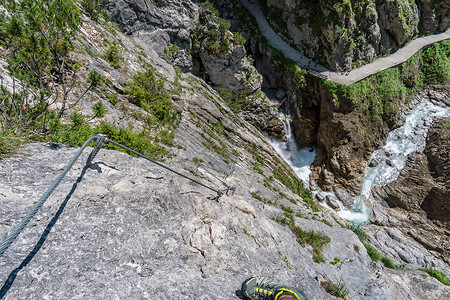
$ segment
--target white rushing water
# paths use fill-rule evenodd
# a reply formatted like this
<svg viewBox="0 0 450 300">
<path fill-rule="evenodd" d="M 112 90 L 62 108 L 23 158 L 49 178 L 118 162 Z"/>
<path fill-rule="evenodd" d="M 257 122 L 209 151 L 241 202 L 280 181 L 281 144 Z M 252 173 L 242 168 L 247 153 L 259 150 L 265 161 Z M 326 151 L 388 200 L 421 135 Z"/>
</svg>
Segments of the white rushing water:
<svg viewBox="0 0 450 300">
<path fill-rule="evenodd" d="M 374 152 L 371 157 L 369 165 L 366 167 L 362 187 L 362 193 L 358 196 L 358 200 L 354 203 L 352 210 L 347 210 L 341 203 L 340 208 L 336 213 L 348 221 L 361 224 L 367 223 L 371 213 L 366 204 L 370 200 L 372 187 L 376 185 L 385 185 L 395 180 L 405 165 L 408 155 L 421 149 L 425 146 L 427 132 L 434 118 L 439 117 L 450 117 L 450 109 L 442 104 L 430 101 L 428 98 L 424 98 L 406 114 L 404 124 L 400 127 L 390 132 L 384 147 Z M 314 148 L 298 148 L 291 132 L 290 123 L 283 114 L 280 114 L 280 118 L 283 122 L 286 135 L 286 141 L 277 140 L 273 138 L 268 138 L 271 144 L 282 157 L 292 168 L 308 188 L 309 186 L 309 177 L 311 173 L 311 165 L 315 158 L 316 152 Z M 334 194 L 331 192 L 316 192 L 312 194 L 320 193 L 324 196 Z M 324 203 L 325 207 L 331 208 Z"/>
</svg>

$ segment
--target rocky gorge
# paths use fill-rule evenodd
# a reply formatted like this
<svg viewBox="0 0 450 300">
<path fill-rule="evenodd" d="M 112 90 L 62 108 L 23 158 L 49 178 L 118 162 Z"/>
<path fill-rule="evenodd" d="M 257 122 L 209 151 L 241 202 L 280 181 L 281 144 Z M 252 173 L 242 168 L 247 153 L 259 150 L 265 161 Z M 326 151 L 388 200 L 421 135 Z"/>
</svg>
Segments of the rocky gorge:
<svg viewBox="0 0 450 300">
<path fill-rule="evenodd" d="M 350 97 L 351 90 L 341 90 L 305 73 L 301 84 L 289 65 L 264 43 L 254 24 L 243 10 L 238 1 L 223 1 L 214 8 L 209 2 L 187 1 L 105 1 L 104 7 L 110 20 L 93 21 L 83 14 L 83 26 L 77 38 L 73 58 L 81 64 L 77 88 L 80 94 L 93 69 L 107 79 L 101 88 L 88 90 L 86 99 L 76 104 L 74 111 L 89 117 L 92 127 L 106 123 L 118 128 L 130 128 L 152 137 L 152 144 L 159 145 L 164 163 L 187 175 L 218 188 L 236 187 L 235 193 L 222 196 L 216 202 L 214 193 L 140 159 L 116 151 L 102 149 L 89 169 L 84 169 L 84 161 L 79 162 L 20 237 L 0 259 L 1 299 L 73 298 L 190 299 L 238 299 L 241 281 L 252 275 L 267 275 L 304 290 L 309 299 L 381 299 L 446 299 L 450 294 L 448 287 L 420 269 L 431 268 L 450 274 L 448 251 L 448 215 L 445 210 L 448 197 L 448 119 L 440 121 L 429 131 L 425 150 L 410 157 L 398 180 L 374 190 L 373 218 L 370 225 L 362 227 L 366 237 L 357 236 L 358 229 L 321 205 L 266 140 L 267 135 L 284 139 L 283 125 L 278 116 L 279 107 L 291 115 L 293 132 L 299 146 L 317 146 L 318 152 L 311 177 L 311 189 L 338 189 L 350 198 L 360 191 L 364 169 L 372 152 L 383 144 L 389 131 L 401 125 L 403 113 L 416 103 L 414 99 L 426 95 L 442 102 L 448 101 L 448 84 L 434 85 L 425 92 L 416 91 L 396 97 L 386 94 L 383 105 L 397 108 L 381 114 L 382 123 L 374 119 L 377 103 Z M 76 148 L 48 142 L 26 145 L 11 157 L 0 159 L 0 237 L 2 241 L 75 152 Z M 413 29 L 410 33 L 405 25 L 400 29 L 384 28 L 376 39 L 384 39 L 389 46 L 369 45 L 381 53 L 400 46 L 419 30 L 431 32 L 446 29 L 446 22 L 445 3 L 411 4 Z M 168 92 L 176 121 L 165 128 L 152 119 L 152 110 L 144 109 L 131 93 L 136 72 L 144 72 L 150 67 Z M 421 57 L 399 68 L 406 85 L 419 86 Z M 396 8 L 403 7 L 400 0 L 390 6 L 377 4 L 378 24 L 390 24 Z M 344 65 L 330 54 L 341 56 L 344 45 L 332 45 L 324 60 Z M 108 109 L 104 115 L 90 118 L 92 107 L 99 101 Z M 282 10 L 297 3 L 267 1 L 267 7 Z M 395 78 L 370 78 L 370 85 L 381 86 Z M 106 53 L 121 53 L 120 63 L 114 67 Z M 3 82 L 13 82 L 5 64 L 1 64 Z M 369 255 L 374 246 L 387 259 L 380 261 Z M 355 60 L 371 55 L 353 46 Z M 334 294 L 330 286 L 340 287 L 344 294 Z M 288 22 L 289 35 L 298 29 Z M 111 139 L 119 138 L 112 129 L 108 129 Z M 396 267 L 385 265 L 388 257 Z M 54 101 L 53 108 L 60 109 L 60 102 Z M 67 112 L 65 122 L 72 121 Z"/>
</svg>

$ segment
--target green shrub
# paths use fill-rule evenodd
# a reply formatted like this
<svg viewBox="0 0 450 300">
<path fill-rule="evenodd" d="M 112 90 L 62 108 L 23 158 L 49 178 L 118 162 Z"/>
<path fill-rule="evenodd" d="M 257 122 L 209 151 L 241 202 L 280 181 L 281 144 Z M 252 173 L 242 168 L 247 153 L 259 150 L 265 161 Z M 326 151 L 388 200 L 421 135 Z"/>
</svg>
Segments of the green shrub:
<svg viewBox="0 0 450 300">
<path fill-rule="evenodd" d="M 393 269 L 400 269 L 400 267 L 396 265 L 392 261 L 392 260 L 388 258 L 383 256 L 379 253 L 377 249 L 370 245 L 366 243 L 363 243 L 363 244 L 367 250 L 367 252 L 370 257 L 373 261 L 382 261 L 385 266 L 385 267 Z"/>
<path fill-rule="evenodd" d="M 228 20 L 221 18 L 219 18 L 219 31 L 223 34 L 225 34 L 230 28 L 231 24 Z"/>
<path fill-rule="evenodd" d="M 180 47 L 176 44 L 173 44 L 172 46 L 168 48 L 164 48 L 164 52 L 169 59 L 174 59 L 175 54 L 179 51 L 180 51 Z M 146 53 L 144 52 L 143 52 L 144 54 Z"/>
<path fill-rule="evenodd" d="M 206 2 L 203 2 L 199 4 L 201 7 L 206 9 L 210 11 L 214 16 L 218 17 L 219 15 L 219 11 L 215 8 L 213 4 L 208 1 L 204 1 Z"/>
<path fill-rule="evenodd" d="M 81 5 L 83 9 L 86 13 L 92 20 L 97 21 L 99 17 L 99 16 L 102 12 L 102 4 L 103 6 L 105 0 L 81 0 Z"/>
<path fill-rule="evenodd" d="M 93 70 L 88 73 L 88 78 L 92 87 L 99 87 L 105 82 L 105 78 L 100 74 L 94 70 Z"/>
<path fill-rule="evenodd" d="M 431 276 L 435 278 L 439 281 L 445 285 L 450 286 L 450 279 L 448 279 L 446 275 L 440 271 L 434 269 L 428 268 L 422 268 L 418 269 L 421 270 L 425 272 Z"/>
<path fill-rule="evenodd" d="M 2 99 L 2 107 L 13 114 L 13 123 L 20 122 L 26 127 L 41 115 L 46 113 L 51 101 L 57 97 L 52 97 L 56 89 L 59 93 L 57 98 L 61 100 L 60 116 L 67 108 L 68 94 L 75 85 L 79 66 L 70 54 L 74 47 L 74 40 L 82 24 L 81 16 L 77 3 L 72 0 L 60 1 L 16 0 L 2 0 L 1 5 L 0 20 L 0 45 L 2 45 L 2 56 L 7 61 L 9 74 L 20 81 L 20 89 L 28 96 L 16 97 L 12 99 Z M 0 117 L 6 117 L 2 112 Z M 10 125 L 3 123 L 4 127 Z"/>
<path fill-rule="evenodd" d="M 143 131 L 135 133 L 131 129 L 123 128 L 117 128 L 103 121 L 98 126 L 92 127 L 88 124 L 85 123 L 80 125 L 76 130 L 61 130 L 50 135 L 51 141 L 55 142 L 68 144 L 74 146 L 80 146 L 90 137 L 99 133 L 107 135 L 109 139 L 119 143 L 147 156 L 154 159 L 160 159 L 168 154 L 167 150 L 163 147 L 155 143 L 150 137 L 147 132 Z M 124 152 L 128 152 L 120 148 L 109 143 L 104 146 L 108 149 L 112 149 Z M 134 156 L 136 155 L 129 153 Z"/>
<path fill-rule="evenodd" d="M 106 111 L 106 107 L 103 104 L 103 103 L 99 101 L 92 105 L 92 110 L 94 114 L 94 117 L 96 117 L 100 118 L 106 115 L 107 109 Z"/>
<path fill-rule="evenodd" d="M 70 119 L 72 123 L 73 127 L 78 127 L 82 125 L 85 119 L 83 115 L 80 113 L 76 112 L 72 112 L 69 116 Z"/>
<path fill-rule="evenodd" d="M 116 42 L 115 42 L 107 48 L 104 58 L 110 65 L 116 69 L 119 68 L 123 60 L 123 55 L 122 57 L 120 49 L 118 46 Z"/>
<path fill-rule="evenodd" d="M 237 45 L 245 45 L 246 41 L 246 40 L 242 35 L 242 34 L 238 32 L 234 32 L 233 34 L 234 38 L 234 44 Z"/>
<path fill-rule="evenodd" d="M 154 71 L 152 68 L 148 68 L 143 72 L 139 72 L 133 77 L 133 81 L 128 83 L 128 87 L 124 89 L 125 93 L 132 96 L 130 100 L 133 103 L 152 113 L 156 117 L 159 122 L 164 123 L 175 120 L 178 115 L 171 110 L 173 108 L 170 97 L 164 86 L 164 79 L 157 79 Z"/>
<path fill-rule="evenodd" d="M 228 89 L 222 88 L 224 89 L 219 89 L 218 92 L 220 96 L 227 104 L 230 109 L 235 112 L 239 112 L 245 109 L 250 102 L 251 100 L 249 96 L 249 92 L 243 91 L 234 92 Z"/>
<path fill-rule="evenodd" d="M 423 52 L 423 63 L 421 67 L 425 75 L 425 81 L 429 84 L 437 84 L 450 83 L 450 43 L 449 39 L 439 43 L 435 43 L 428 48 Z"/>
<path fill-rule="evenodd" d="M 109 94 L 108 97 L 109 102 L 114 106 L 117 102 L 118 101 L 118 97 L 117 94 Z"/>
</svg>

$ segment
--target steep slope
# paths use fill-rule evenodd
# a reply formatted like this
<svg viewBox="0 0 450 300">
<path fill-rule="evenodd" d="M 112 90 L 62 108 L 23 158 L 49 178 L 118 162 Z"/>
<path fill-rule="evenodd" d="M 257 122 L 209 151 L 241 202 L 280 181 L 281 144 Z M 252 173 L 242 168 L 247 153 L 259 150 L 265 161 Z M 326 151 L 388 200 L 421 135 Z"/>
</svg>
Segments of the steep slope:
<svg viewBox="0 0 450 300">
<path fill-rule="evenodd" d="M 388 243 L 398 250 L 390 252 L 409 261 L 418 261 L 422 259 L 432 259 L 430 252 L 439 257 L 448 264 L 450 260 L 448 251 L 450 223 L 448 207 L 450 197 L 448 188 L 449 164 L 448 154 L 449 150 L 449 118 L 437 120 L 429 131 L 427 137 L 427 144 L 423 152 L 415 153 L 409 157 L 405 168 L 396 181 L 385 186 L 376 187 L 373 191 L 375 197 L 378 201 L 375 205 L 375 216 L 377 221 L 367 229 L 374 232 L 373 237 L 375 244 Z M 389 241 L 389 236 L 395 240 L 394 236 L 398 237 L 402 235 L 406 238 L 400 238 L 402 244 L 407 246 L 399 251 L 397 242 Z M 427 249 L 431 252 L 421 250 L 415 243 L 421 244 Z M 402 220 L 394 225 L 388 220 L 397 220 Z M 405 242 L 412 238 L 411 246 Z M 382 236 L 388 237 L 384 242 Z"/>
<path fill-rule="evenodd" d="M 100 20 L 94 22 L 83 15 L 83 27 L 77 36 L 73 59 L 81 64 L 70 105 L 77 104 L 62 115 L 61 123 L 74 123 L 73 113 L 84 115 L 91 125 L 70 127 L 52 139 L 77 144 L 85 137 L 101 129 L 112 139 L 128 142 L 184 174 L 218 188 L 230 185 L 237 187 L 234 195 L 223 196 L 216 202 L 214 193 L 147 162 L 116 151 L 102 149 L 89 170 L 73 185 L 82 172 L 83 160 L 79 162 L 31 223 L 0 259 L 1 297 L 8 299 L 74 298 L 91 299 L 106 298 L 233 299 L 243 280 L 252 275 L 268 275 L 303 289 L 310 299 L 335 299 L 324 289 L 332 283 L 348 289 L 350 297 L 358 299 L 409 299 L 446 298 L 450 291 L 447 287 L 416 269 L 394 270 L 370 259 L 364 246 L 353 232 L 345 227 L 343 220 L 322 210 L 302 183 L 269 145 L 261 134 L 247 119 L 265 131 L 281 132 L 270 124 L 276 123 L 276 106 L 259 90 L 260 76 L 249 63 L 242 46 L 234 43 L 238 36 L 224 30 L 231 43 L 222 56 L 198 50 L 199 65 L 229 58 L 232 63 L 223 72 L 244 79 L 239 86 L 257 87 L 244 102 L 253 109 L 253 113 L 235 112 L 228 107 L 236 104 L 212 88 L 219 85 L 203 70 L 191 70 L 202 78 L 181 71 L 176 58 L 184 56 L 189 48 L 176 49 L 172 40 L 158 50 L 159 42 L 152 44 L 145 40 L 144 32 L 151 36 L 157 32 L 175 39 L 186 35 L 181 26 L 190 34 L 195 27 L 201 34 L 209 25 L 218 26 L 215 18 L 201 25 L 200 19 L 202 9 L 190 1 L 115 1 L 125 15 L 122 20 L 130 26 L 141 26 L 146 30 L 120 32 L 113 23 Z M 53 143 L 38 143 L 25 146 L 14 157 L 0 160 L 0 235 L 2 241 L 74 154 L 76 148 Z M 146 80 L 158 83 L 161 98 L 170 97 L 170 114 L 177 116 L 171 124 L 155 120 L 154 110 L 142 104 L 130 90 L 135 87 L 137 72 L 148 74 Z M 76 96 L 82 92 L 93 69 L 104 77 L 104 85 L 88 91 L 83 101 L 75 102 Z M 92 106 L 100 101 L 107 111 L 92 118 Z M 216 40 L 206 37 L 202 40 L 220 48 L 219 35 Z M 52 132 L 52 123 L 45 123 L 39 127 Z M 60 109 L 59 99 L 55 96 L 54 110 Z M 212 15 L 204 10 L 203 15 L 207 20 Z M 127 130 L 140 135 L 123 134 Z M 164 14 L 166 22 L 157 21 Z M 190 19 L 201 27 L 191 26 Z"/>
<path fill-rule="evenodd" d="M 397 49 L 416 36 L 419 32 L 427 34 L 446 30 L 449 26 L 450 17 L 447 4 L 443 1 L 420 1 L 397 0 L 393 1 L 252 1 L 253 5 L 259 5 L 274 28 L 288 42 L 309 57 L 320 60 L 322 64 L 333 70 L 337 70 L 369 62 L 379 55 L 385 55 Z"/>
<path fill-rule="evenodd" d="M 78 163 L 33 221 L 1 259 L 0 275 L 4 283 L 1 292 L 6 299 L 77 298 L 89 299 L 108 298 L 129 298 L 152 299 L 164 297 L 170 299 L 237 299 L 235 293 L 243 280 L 252 275 L 263 274 L 272 276 L 303 289 L 310 299 L 333 299 L 319 284 L 325 281 L 342 282 L 354 299 L 409 299 L 446 298 L 449 291 L 433 278 L 426 278 L 416 271 L 399 271 L 387 269 L 371 261 L 358 239 L 350 230 L 341 228 L 331 219 L 328 226 L 296 204 L 288 203 L 292 210 L 301 212 L 305 218 L 294 217 L 296 226 L 306 231 L 313 230 L 331 238 L 323 250 L 324 263 L 314 263 L 311 246 L 300 246 L 291 230 L 270 219 L 283 213 L 280 209 L 251 198 L 246 190 L 263 189 L 257 175 L 246 167 L 242 168 L 243 161 L 237 161 L 235 172 L 225 180 L 238 184 L 238 191 L 232 196 L 223 196 L 218 202 L 206 198 L 214 194 L 145 161 L 112 150 L 101 150 L 94 162 L 77 184 L 73 185 L 83 167 L 83 161 Z M 1 169 L 8 172 L 0 178 L 2 218 L 1 234 L 2 238 L 22 216 L 77 149 L 54 144 L 31 144 L 23 149 L 17 157 L 0 161 Z M 197 170 L 216 184 L 221 184 L 200 165 Z M 180 158 L 179 166 L 193 164 Z M 56 219 L 51 219 L 59 208 L 60 213 Z M 52 231 L 43 234 L 46 225 Z"/>
</svg>

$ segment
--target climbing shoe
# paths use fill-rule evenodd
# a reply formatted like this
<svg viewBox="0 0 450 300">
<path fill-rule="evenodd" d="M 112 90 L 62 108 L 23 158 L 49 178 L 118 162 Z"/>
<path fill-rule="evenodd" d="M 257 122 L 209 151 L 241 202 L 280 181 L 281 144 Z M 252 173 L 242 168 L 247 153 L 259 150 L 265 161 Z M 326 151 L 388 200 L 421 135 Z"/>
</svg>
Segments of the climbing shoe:
<svg viewBox="0 0 450 300">
<path fill-rule="evenodd" d="M 303 300 L 307 300 L 305 294 L 297 289 L 280 284 L 267 277 L 251 277 L 243 282 L 241 290 L 243 295 L 248 299 L 255 300 L 279 300 L 281 296 L 285 296 L 288 295 L 293 296 L 293 299 Z"/>
</svg>

